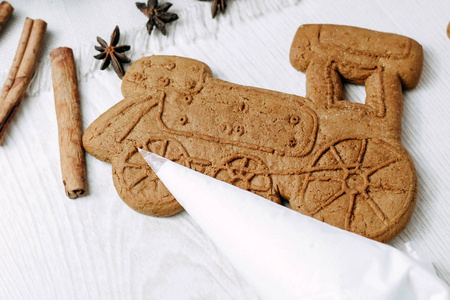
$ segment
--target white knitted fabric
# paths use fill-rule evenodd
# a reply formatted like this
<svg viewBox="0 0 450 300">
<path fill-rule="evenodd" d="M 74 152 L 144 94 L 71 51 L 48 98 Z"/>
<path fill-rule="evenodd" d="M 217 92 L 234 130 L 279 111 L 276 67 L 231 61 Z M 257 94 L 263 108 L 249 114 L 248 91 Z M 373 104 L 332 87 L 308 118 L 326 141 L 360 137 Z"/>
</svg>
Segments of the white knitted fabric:
<svg viewBox="0 0 450 300">
<path fill-rule="evenodd" d="M 95 37 L 100 36 L 108 42 L 115 26 L 119 26 L 121 33 L 120 43 L 132 45 L 131 50 L 126 53 L 133 61 L 156 50 L 164 49 L 176 43 L 191 43 L 200 38 L 214 37 L 219 26 L 235 26 L 241 22 L 260 16 L 268 12 L 274 12 L 299 2 L 299 0 L 240 0 L 228 1 L 227 11 L 235 13 L 219 14 L 215 19 L 211 19 L 211 2 L 203 2 L 195 0 L 181 0 L 159 1 L 160 3 L 169 2 L 173 4 L 169 11 L 178 14 L 179 19 L 167 25 L 167 36 L 162 35 L 156 28 L 150 37 L 147 32 L 145 25 L 147 21 L 146 17 L 135 7 L 135 1 L 119 1 L 113 0 L 91 1 L 37 0 L 33 1 L 25 0 L 11 2 L 15 9 L 13 16 L 0 34 L 0 83 L 2 84 L 5 80 L 17 46 L 25 17 L 42 19 L 48 22 L 48 33 L 42 50 L 41 61 L 34 77 L 27 92 L 28 95 L 34 95 L 50 88 L 51 84 L 51 74 L 48 53 L 54 48 L 62 46 L 71 47 L 74 51 L 74 55 L 77 62 L 78 76 L 81 78 L 94 71 L 98 70 L 101 62 L 95 60 L 92 56 L 98 53 L 93 46 L 98 44 Z"/>
</svg>

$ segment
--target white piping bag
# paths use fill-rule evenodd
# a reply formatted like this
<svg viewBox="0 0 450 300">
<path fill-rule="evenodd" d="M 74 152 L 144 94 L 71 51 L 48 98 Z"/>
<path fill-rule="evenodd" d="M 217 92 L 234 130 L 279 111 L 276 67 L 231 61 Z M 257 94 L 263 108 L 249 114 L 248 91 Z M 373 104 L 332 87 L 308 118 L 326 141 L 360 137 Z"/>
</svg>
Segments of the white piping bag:
<svg viewBox="0 0 450 300">
<path fill-rule="evenodd" d="M 147 151 L 139 150 L 143 157 L 172 194 L 248 282 L 253 286 L 262 299 L 403 299 L 450 300 L 450 289 L 443 281 L 419 262 L 400 251 L 392 247 L 331 226 L 301 214 L 249 192 L 197 172 Z"/>
</svg>

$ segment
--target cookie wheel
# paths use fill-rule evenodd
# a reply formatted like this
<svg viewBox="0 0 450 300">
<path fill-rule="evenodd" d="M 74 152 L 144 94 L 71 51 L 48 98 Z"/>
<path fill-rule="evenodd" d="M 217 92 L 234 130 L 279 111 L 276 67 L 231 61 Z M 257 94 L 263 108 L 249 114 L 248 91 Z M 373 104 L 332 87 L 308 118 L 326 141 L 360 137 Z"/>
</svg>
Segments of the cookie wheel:
<svg viewBox="0 0 450 300">
<path fill-rule="evenodd" d="M 144 214 L 161 217 L 174 215 L 183 209 L 181 206 L 174 198 L 154 173 L 144 160 L 134 145 L 129 145 L 128 149 L 125 150 L 123 155 L 113 162 L 113 176 L 114 184 L 119 194 L 126 204 L 137 211 Z M 157 154 L 185 166 L 189 166 L 188 154 L 184 147 L 176 140 L 171 138 L 158 136 L 152 136 L 145 142 L 138 147 Z"/>
<path fill-rule="evenodd" d="M 207 174 L 217 179 L 227 182 L 245 190 L 255 193 L 277 203 L 280 203 L 280 199 L 273 190 L 272 179 L 270 175 L 269 170 L 265 163 L 258 157 L 245 154 L 237 154 L 226 158 L 223 162 L 213 168 L 212 174 Z"/>
<path fill-rule="evenodd" d="M 415 170 L 407 152 L 403 148 L 395 147 L 379 139 L 371 138 L 352 138 L 333 142 L 319 152 L 306 175 L 297 207 L 301 212 L 338 227 L 377 240 L 385 242 L 393 237 L 403 229 L 411 216 L 414 205 L 416 189 Z"/>
</svg>

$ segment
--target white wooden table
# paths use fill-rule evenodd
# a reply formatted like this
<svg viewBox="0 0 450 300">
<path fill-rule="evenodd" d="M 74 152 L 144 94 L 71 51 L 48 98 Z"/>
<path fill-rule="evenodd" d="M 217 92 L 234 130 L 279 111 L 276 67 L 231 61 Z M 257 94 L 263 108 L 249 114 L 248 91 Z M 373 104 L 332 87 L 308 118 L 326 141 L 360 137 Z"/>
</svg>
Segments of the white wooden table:
<svg viewBox="0 0 450 300">
<path fill-rule="evenodd" d="M 48 22 L 48 34 L 36 76 L 0 148 L 0 299 L 257 299 L 256 295 L 186 213 L 167 218 L 155 218 L 141 215 L 128 208 L 118 196 L 113 186 L 110 165 L 86 155 L 89 186 L 89 196 L 73 201 L 66 198 L 61 181 L 56 120 L 51 83 L 48 53 L 53 47 L 66 46 L 74 48 L 79 74 L 84 128 L 111 106 L 121 100 L 120 81 L 111 70 L 98 72 L 99 63 L 91 57 L 97 53 L 93 48 L 97 34 L 108 40 L 115 25 L 119 25 L 122 32 L 121 43 L 132 44 L 132 49 L 128 54 L 134 60 L 150 54 L 170 54 L 190 57 L 208 63 L 216 77 L 240 84 L 260 87 L 305 96 L 305 76 L 289 65 L 289 49 L 295 32 L 302 23 L 331 23 L 357 26 L 405 35 L 415 39 L 424 46 L 425 62 L 422 80 L 417 88 L 404 94 L 403 142 L 415 162 L 419 177 L 418 203 L 410 224 L 391 244 L 400 248 L 409 240 L 425 260 L 433 263 L 439 276 L 450 283 L 450 219 L 446 210 L 450 208 L 450 135 L 450 84 L 450 39 L 445 35 L 449 20 L 450 2 L 437 0 L 429 1 L 383 1 L 239 0 L 230 1 L 227 14 L 218 16 L 214 21 L 209 18 L 209 3 L 190 0 L 173 0 L 173 12 L 179 13 L 181 19 L 168 27 L 168 38 L 158 34 L 148 38 L 145 29 L 145 18 L 134 6 L 134 1 L 109 0 L 93 4 L 89 1 L 35 0 L 10 1 L 16 9 L 14 16 L 0 34 L 0 73 L 2 80 L 10 65 L 25 17 L 42 18 Z M 346 89 L 348 99 L 362 102 L 364 88 L 351 86 Z"/>
</svg>

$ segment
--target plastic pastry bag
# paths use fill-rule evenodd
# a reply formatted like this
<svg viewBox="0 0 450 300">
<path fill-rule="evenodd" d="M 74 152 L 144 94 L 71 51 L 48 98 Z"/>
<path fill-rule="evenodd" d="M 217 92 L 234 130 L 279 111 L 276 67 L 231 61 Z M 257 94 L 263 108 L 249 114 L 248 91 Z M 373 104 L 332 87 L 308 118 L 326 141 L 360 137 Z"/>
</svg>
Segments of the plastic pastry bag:
<svg viewBox="0 0 450 300">
<path fill-rule="evenodd" d="M 253 286 L 262 299 L 428 299 L 450 299 L 450 288 L 431 271 L 414 259 L 392 247 L 334 227 L 301 214 L 254 194 L 187 168 L 152 153 L 140 150 L 144 158 L 171 193 L 248 282 Z"/>
</svg>

